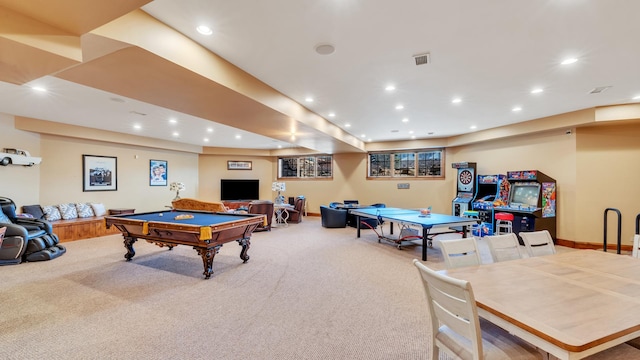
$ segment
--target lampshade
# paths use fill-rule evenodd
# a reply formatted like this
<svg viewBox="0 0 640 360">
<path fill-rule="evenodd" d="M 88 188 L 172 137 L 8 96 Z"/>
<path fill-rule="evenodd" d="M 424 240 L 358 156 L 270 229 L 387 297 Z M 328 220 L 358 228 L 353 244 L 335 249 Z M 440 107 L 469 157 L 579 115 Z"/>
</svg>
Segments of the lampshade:
<svg viewBox="0 0 640 360">
<path fill-rule="evenodd" d="M 272 191 L 284 191 L 286 190 L 286 186 L 284 182 L 273 182 L 272 185 Z"/>
</svg>

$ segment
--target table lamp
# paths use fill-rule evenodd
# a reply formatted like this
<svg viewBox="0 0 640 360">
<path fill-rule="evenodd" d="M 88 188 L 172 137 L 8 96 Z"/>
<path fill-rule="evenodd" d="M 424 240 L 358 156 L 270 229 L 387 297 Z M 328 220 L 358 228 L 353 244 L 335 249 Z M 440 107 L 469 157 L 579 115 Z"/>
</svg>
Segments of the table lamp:
<svg viewBox="0 0 640 360">
<path fill-rule="evenodd" d="M 284 202 L 284 196 L 280 193 L 286 190 L 286 186 L 284 182 L 273 182 L 272 185 L 272 191 L 277 191 L 277 195 L 275 199 L 275 203 L 278 204 L 283 204 Z"/>
</svg>

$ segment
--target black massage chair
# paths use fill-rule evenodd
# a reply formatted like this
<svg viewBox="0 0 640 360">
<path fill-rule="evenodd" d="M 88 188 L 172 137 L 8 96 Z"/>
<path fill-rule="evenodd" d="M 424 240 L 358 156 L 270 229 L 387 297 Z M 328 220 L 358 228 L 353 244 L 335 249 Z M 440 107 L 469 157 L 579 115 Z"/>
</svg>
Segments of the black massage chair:
<svg viewBox="0 0 640 360">
<path fill-rule="evenodd" d="M 17 264 L 23 261 L 37 261 L 50 260 L 60 256 L 66 252 L 65 246 L 59 245 L 58 237 L 53 233 L 51 224 L 48 221 L 37 219 L 18 217 L 16 213 L 16 205 L 11 199 L 4 197 L 0 197 L 0 228 L 7 227 L 0 249 L 0 265 L 11 264 Z"/>
</svg>

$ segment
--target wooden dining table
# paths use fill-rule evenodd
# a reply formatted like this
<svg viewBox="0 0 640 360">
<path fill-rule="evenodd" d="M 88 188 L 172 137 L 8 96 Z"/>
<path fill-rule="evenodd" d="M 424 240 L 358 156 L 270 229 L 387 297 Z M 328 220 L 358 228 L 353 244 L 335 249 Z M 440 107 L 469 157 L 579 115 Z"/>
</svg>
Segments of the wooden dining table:
<svg viewBox="0 0 640 360">
<path fill-rule="evenodd" d="M 573 250 L 552 255 L 521 259 L 470 267 L 442 270 L 441 272 L 455 278 L 466 280 L 471 283 L 480 316 L 552 355 L 562 360 L 579 359 L 594 354 L 640 336 L 640 259 L 596 250 Z"/>
</svg>

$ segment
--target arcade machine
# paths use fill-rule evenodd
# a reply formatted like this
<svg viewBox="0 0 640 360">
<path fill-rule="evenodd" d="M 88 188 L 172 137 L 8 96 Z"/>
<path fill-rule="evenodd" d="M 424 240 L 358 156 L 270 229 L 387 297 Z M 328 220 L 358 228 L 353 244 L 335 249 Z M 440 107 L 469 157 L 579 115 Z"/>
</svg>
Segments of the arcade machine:
<svg viewBox="0 0 640 360">
<path fill-rule="evenodd" d="M 514 214 L 514 220 L 512 224 L 512 231 L 517 234 L 521 232 L 545 230 L 548 230 L 555 242 L 556 236 L 556 180 L 537 170 L 528 170 L 524 171 L 513 171 L 507 172 L 507 179 L 510 184 L 510 188 L 508 202 L 505 206 L 498 206 L 494 207 L 494 212 L 508 212 Z"/>
<path fill-rule="evenodd" d="M 464 212 L 471 209 L 471 204 L 475 197 L 476 187 L 475 179 L 476 177 L 476 163 L 463 162 L 461 163 L 452 163 L 453 168 L 457 169 L 457 196 L 452 202 L 452 214 L 455 216 L 462 216 Z"/>
<path fill-rule="evenodd" d="M 510 185 L 505 174 L 499 174 L 497 175 L 478 175 L 477 182 L 477 191 L 475 200 L 472 204 L 472 210 L 478 211 L 478 216 L 482 223 L 481 229 L 486 232 L 475 236 L 492 235 L 495 227 L 494 206 L 506 205 L 508 201 Z"/>
</svg>

